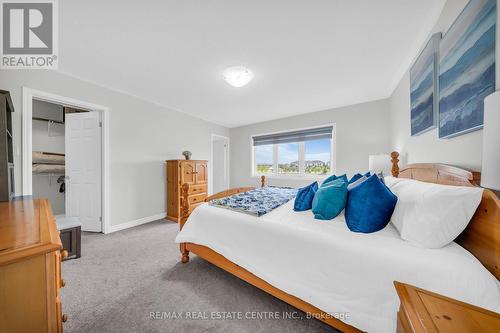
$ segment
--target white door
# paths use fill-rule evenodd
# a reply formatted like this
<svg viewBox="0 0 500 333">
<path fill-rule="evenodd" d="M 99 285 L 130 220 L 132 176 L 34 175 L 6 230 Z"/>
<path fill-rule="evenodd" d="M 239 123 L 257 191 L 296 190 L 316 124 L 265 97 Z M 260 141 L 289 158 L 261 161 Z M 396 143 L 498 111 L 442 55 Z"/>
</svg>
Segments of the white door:
<svg viewBox="0 0 500 333">
<path fill-rule="evenodd" d="M 221 191 L 227 190 L 229 187 L 229 175 L 228 177 L 229 169 L 229 143 L 227 138 L 216 137 L 212 143 L 212 169 L 213 167 L 212 175 L 213 179 L 212 182 L 213 186 L 212 193 L 217 193 Z"/>
<path fill-rule="evenodd" d="M 66 177 L 66 215 L 71 216 L 78 217 L 82 225 L 82 230 L 87 231 L 102 232 L 101 217 L 101 137 L 100 116 L 99 112 L 84 112 L 82 113 L 69 113 L 65 115 L 65 125 Z"/>
</svg>

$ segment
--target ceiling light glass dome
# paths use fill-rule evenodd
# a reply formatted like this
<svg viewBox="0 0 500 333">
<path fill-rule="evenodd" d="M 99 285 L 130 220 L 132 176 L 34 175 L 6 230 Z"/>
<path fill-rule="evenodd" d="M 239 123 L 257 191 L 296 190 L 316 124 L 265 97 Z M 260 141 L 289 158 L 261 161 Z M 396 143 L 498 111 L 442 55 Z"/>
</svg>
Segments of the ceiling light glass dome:
<svg viewBox="0 0 500 333">
<path fill-rule="evenodd" d="M 230 67 L 223 71 L 223 76 L 225 81 L 230 85 L 234 87 L 242 87 L 248 84 L 254 77 L 253 72 L 249 69 L 245 67 L 241 66 L 233 66 L 235 67 Z"/>
</svg>

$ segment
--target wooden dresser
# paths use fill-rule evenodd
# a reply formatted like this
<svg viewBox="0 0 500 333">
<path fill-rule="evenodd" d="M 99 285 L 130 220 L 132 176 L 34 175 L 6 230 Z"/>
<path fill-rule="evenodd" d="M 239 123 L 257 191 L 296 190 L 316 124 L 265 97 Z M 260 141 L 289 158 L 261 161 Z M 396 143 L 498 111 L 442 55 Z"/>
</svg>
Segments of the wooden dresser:
<svg viewBox="0 0 500 333">
<path fill-rule="evenodd" d="M 51 209 L 47 200 L 20 199 L 7 202 L 0 202 L 0 333 L 25 332 L 62 332 L 62 322 L 67 321 L 67 315 L 63 315 L 60 297 L 60 290 L 65 284 L 61 277 L 61 259 L 68 255 L 65 251 L 61 251 L 62 247 L 55 221 Z"/>
<path fill-rule="evenodd" d="M 203 203 L 207 196 L 208 166 L 207 168 L 208 162 L 205 160 L 167 160 L 167 212 L 167 219 L 177 222 L 179 222 L 181 215 L 181 203 L 182 197 L 181 188 L 184 183 L 188 183 L 190 185 L 189 190 L 189 200 L 190 208 L 189 213 L 200 204 Z"/>
<path fill-rule="evenodd" d="M 493 333 L 500 332 L 500 314 L 496 313 L 462 302 L 403 283 L 395 282 L 395 286 L 401 303 L 397 318 L 397 333 L 410 333 L 425 332 L 429 333 L 442 332 L 458 333 L 475 332 L 489 332 Z"/>
</svg>

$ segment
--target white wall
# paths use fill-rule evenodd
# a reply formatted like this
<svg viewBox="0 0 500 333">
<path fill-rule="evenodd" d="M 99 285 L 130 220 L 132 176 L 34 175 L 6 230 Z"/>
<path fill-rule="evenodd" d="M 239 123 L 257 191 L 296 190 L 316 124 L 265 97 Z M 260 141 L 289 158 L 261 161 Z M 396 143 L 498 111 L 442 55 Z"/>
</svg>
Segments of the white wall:
<svg viewBox="0 0 500 333">
<path fill-rule="evenodd" d="M 482 130 L 477 131 L 449 139 L 438 139 L 438 130 L 434 129 L 418 136 L 410 137 L 410 99 L 409 92 L 410 86 L 409 69 L 393 93 L 390 99 L 392 137 L 391 144 L 393 149 L 399 151 L 403 156 L 407 163 L 426 162 L 438 162 L 455 165 L 478 171 L 481 169 L 482 149 Z M 441 31 L 444 34 L 467 3 L 467 0 L 448 0 L 440 17 L 432 33 Z M 498 46 L 500 39 L 498 31 L 500 25 L 497 21 L 497 64 L 496 68 L 497 72 L 497 88 L 500 82 L 500 55 L 498 51 Z"/>
<path fill-rule="evenodd" d="M 251 136 L 257 134 L 288 130 L 309 127 L 332 123 L 336 123 L 336 140 L 335 144 L 336 156 L 336 174 L 346 173 L 351 175 L 357 172 L 368 170 L 368 158 L 369 154 L 386 153 L 390 152 L 390 113 L 388 99 L 376 101 L 291 117 L 271 121 L 230 129 L 231 187 L 242 186 L 260 186 L 260 177 L 252 177 L 252 157 Z M 278 179 L 268 179 L 268 184 L 299 187 L 311 182 L 311 180 L 287 179 Z"/>
<path fill-rule="evenodd" d="M 22 86 L 109 107 L 110 145 L 110 224 L 115 230 L 117 225 L 165 213 L 165 159 L 183 158 L 181 153 L 184 149 L 192 151 L 194 159 L 209 159 L 212 133 L 228 136 L 229 131 L 225 128 L 164 107 L 53 71 L 37 71 L 5 70 L 0 72 L 0 89 L 10 90 L 16 111 L 13 116 L 16 174 L 16 194 L 20 196 L 22 187 L 21 180 L 21 114 Z"/>
</svg>

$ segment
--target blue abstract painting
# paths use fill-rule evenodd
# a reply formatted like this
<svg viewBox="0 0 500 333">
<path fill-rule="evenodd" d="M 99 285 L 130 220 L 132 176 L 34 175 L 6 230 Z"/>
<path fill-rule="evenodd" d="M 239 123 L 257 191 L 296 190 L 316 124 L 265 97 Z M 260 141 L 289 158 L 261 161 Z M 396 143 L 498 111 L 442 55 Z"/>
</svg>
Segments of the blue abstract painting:
<svg viewBox="0 0 500 333">
<path fill-rule="evenodd" d="M 437 103 L 438 99 L 437 82 L 437 54 L 439 41 L 441 38 L 441 33 L 433 35 L 419 56 L 410 70 L 410 88 L 411 110 L 411 136 L 420 134 L 436 127 L 437 123 Z"/>
<path fill-rule="evenodd" d="M 495 90 L 495 40 L 496 18 L 496 0 L 471 0 L 446 34 L 441 41 L 439 52 L 439 138 L 449 138 L 482 128 L 484 111 L 484 98 Z"/>
</svg>

